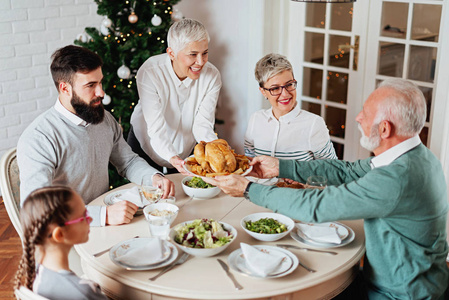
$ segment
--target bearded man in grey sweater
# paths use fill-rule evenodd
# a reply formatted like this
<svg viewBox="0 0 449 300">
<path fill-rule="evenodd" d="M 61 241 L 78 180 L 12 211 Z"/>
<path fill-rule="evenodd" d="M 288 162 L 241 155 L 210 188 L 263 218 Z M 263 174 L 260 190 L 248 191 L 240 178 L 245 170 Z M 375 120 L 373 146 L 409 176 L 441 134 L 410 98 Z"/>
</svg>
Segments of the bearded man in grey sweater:
<svg viewBox="0 0 449 300">
<path fill-rule="evenodd" d="M 108 164 L 114 165 L 120 174 L 135 183 L 140 183 L 142 176 L 148 174 L 153 175 L 153 186 L 164 186 L 164 197 L 174 194 L 174 184 L 132 151 L 123 137 L 121 127 L 111 114 L 103 109 L 102 100 L 105 94 L 102 88 L 102 59 L 96 54 L 86 48 L 70 45 L 57 50 L 52 56 L 51 73 L 59 95 L 55 105 L 32 122 L 20 137 L 17 148 L 17 156 L 21 183 L 20 188 L 21 204 L 32 191 L 38 188 L 51 185 L 64 185 L 69 186 L 82 196 L 86 204 L 107 191 L 109 187 Z M 116 225 L 130 222 L 138 208 L 134 203 L 122 201 L 109 206 L 88 206 L 89 215 L 93 218 L 92 226 Z"/>
</svg>

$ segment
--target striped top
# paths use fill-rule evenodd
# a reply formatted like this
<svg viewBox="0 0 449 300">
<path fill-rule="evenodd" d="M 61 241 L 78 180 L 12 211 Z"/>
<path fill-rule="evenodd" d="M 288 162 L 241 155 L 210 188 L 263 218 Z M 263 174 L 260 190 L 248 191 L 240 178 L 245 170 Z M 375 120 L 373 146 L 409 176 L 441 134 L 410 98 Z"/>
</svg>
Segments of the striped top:
<svg viewBox="0 0 449 300">
<path fill-rule="evenodd" d="M 271 109 L 257 111 L 251 116 L 245 136 L 245 155 L 253 157 L 263 155 L 271 156 L 283 159 L 292 159 L 306 161 L 317 159 L 337 159 L 333 145 L 330 139 L 327 127 L 322 117 L 300 109 L 298 105 L 291 111 L 277 120 L 274 116 Z"/>
</svg>

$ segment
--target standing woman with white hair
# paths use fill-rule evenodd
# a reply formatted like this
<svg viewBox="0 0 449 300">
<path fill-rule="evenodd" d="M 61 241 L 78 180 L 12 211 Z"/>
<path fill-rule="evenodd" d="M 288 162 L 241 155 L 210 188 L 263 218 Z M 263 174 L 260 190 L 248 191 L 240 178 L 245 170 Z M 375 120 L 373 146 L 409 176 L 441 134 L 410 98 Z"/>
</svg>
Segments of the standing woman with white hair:
<svg viewBox="0 0 449 300">
<path fill-rule="evenodd" d="M 134 151 L 146 160 L 150 165 L 162 171 L 163 167 L 167 168 L 169 173 L 179 172 L 187 174 L 183 168 L 184 158 L 190 155 L 196 143 L 203 140 L 209 142 L 218 138 L 213 130 L 215 121 L 215 113 L 219 92 L 222 84 L 219 70 L 208 61 L 208 50 L 209 36 L 205 28 L 200 22 L 190 19 L 184 19 L 175 23 L 170 27 L 167 40 L 168 46 L 166 53 L 150 57 L 138 70 L 136 79 L 139 96 L 139 101 L 131 117 L 131 123 L 132 127 L 128 137 L 128 142 Z"/>
</svg>

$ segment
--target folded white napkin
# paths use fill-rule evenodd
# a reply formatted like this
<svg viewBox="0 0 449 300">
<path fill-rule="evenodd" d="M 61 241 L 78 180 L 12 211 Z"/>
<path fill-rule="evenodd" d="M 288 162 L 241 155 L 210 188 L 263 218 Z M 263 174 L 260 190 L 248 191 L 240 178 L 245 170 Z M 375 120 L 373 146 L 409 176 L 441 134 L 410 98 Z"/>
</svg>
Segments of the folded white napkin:
<svg viewBox="0 0 449 300">
<path fill-rule="evenodd" d="M 295 225 L 305 236 L 314 241 L 324 243 L 328 243 L 341 244 L 342 241 L 338 233 L 337 228 L 327 225 L 315 224 L 309 224 L 299 223 Z"/>
<path fill-rule="evenodd" d="M 154 238 L 149 240 L 149 242 L 140 247 L 131 249 L 121 256 L 116 258 L 116 260 L 128 265 L 135 266 L 139 266 L 153 264 L 162 261 L 168 254 L 169 249 L 166 249 L 158 238 Z"/>
<path fill-rule="evenodd" d="M 126 200 L 133 203 L 139 207 L 143 207 L 151 203 L 145 199 L 143 199 L 143 203 L 141 197 L 139 188 L 140 187 L 136 186 L 130 189 L 129 189 L 125 192 L 119 196 L 116 197 L 117 200 Z"/>
<path fill-rule="evenodd" d="M 245 259 L 246 266 L 252 271 L 256 274 L 260 276 L 265 277 L 274 272 L 280 265 L 285 256 L 274 253 L 269 253 L 263 252 L 256 248 L 245 243 L 241 243 L 240 246 Z"/>
</svg>

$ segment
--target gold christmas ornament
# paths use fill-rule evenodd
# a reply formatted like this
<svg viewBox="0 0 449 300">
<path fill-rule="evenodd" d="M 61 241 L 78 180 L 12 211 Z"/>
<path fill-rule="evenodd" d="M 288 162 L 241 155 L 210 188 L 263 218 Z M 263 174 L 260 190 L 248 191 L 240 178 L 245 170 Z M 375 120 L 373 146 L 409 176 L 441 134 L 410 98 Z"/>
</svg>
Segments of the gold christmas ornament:
<svg viewBox="0 0 449 300">
<path fill-rule="evenodd" d="M 128 21 L 133 24 L 137 22 L 138 20 L 138 16 L 133 12 L 132 11 L 128 18 Z"/>
</svg>

